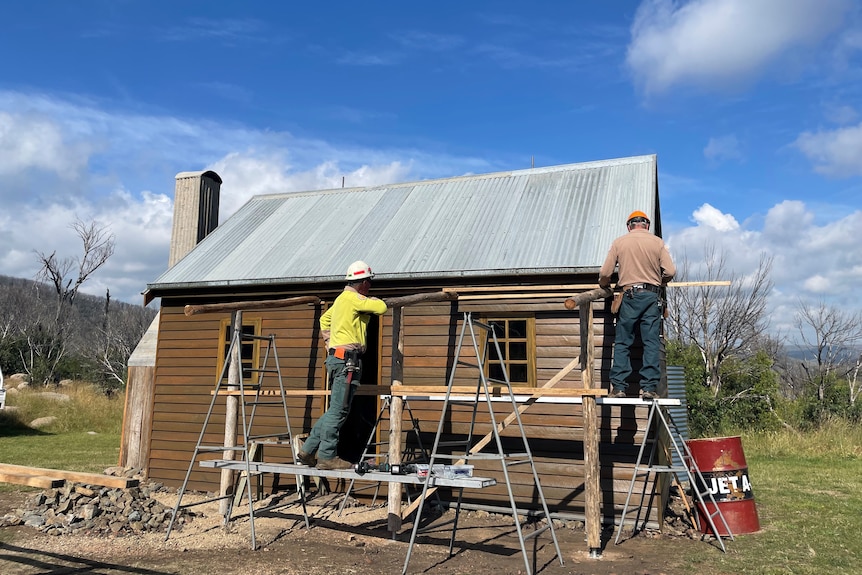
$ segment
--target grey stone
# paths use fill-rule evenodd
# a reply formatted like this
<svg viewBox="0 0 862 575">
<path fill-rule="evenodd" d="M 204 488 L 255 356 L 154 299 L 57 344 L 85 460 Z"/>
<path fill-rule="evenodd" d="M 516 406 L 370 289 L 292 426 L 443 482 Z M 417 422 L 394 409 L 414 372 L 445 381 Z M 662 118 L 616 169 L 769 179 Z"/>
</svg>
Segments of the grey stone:
<svg viewBox="0 0 862 575">
<path fill-rule="evenodd" d="M 49 426 L 55 422 L 57 418 L 54 416 L 48 416 L 35 419 L 29 423 L 29 426 L 36 429 Z"/>
</svg>

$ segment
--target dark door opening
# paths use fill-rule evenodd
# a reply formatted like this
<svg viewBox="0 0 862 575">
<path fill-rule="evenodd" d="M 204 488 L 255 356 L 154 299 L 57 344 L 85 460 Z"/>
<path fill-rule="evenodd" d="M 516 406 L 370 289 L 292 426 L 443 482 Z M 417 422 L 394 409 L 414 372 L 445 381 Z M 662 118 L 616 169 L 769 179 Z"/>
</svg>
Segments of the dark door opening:
<svg viewBox="0 0 862 575">
<path fill-rule="evenodd" d="M 364 450 L 377 419 L 378 413 L 378 395 L 359 395 L 354 397 L 349 415 L 340 433 L 338 450 L 340 458 L 353 462 L 358 462 Z M 379 385 L 378 377 L 380 352 L 379 345 L 381 316 L 374 315 L 369 320 L 366 341 L 367 348 L 362 360 L 362 368 L 360 389 L 365 386 Z"/>
</svg>

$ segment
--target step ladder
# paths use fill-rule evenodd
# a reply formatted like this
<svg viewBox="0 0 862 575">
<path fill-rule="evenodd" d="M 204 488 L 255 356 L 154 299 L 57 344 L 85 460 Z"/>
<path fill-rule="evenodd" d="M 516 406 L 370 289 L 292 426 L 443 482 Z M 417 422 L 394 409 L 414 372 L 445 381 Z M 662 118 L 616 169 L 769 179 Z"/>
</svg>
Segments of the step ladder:
<svg viewBox="0 0 862 575">
<path fill-rule="evenodd" d="M 526 435 L 521 420 L 517 402 L 509 379 L 503 355 L 493 326 L 474 319 L 471 312 L 464 312 L 453 364 L 441 410 L 441 415 L 433 446 L 429 456 L 429 478 L 437 460 L 458 460 L 466 463 L 471 460 L 496 460 L 501 462 L 502 472 L 508 495 L 512 514 L 525 564 L 527 575 L 532 575 L 530 558 L 525 541 L 537 537 L 546 530 L 550 530 L 559 563 L 563 566 L 563 559 Z M 538 496 L 547 526 L 525 535 L 520 515 L 531 515 L 518 511 L 509 473 L 509 467 L 514 465 L 529 465 L 534 483 L 534 494 Z M 452 403 L 465 403 L 472 406 L 473 411 L 466 442 L 457 442 L 465 451 L 460 455 L 441 453 L 439 448 L 448 446 L 441 440 L 449 407 Z M 515 453 L 505 453 L 500 433 L 505 424 L 498 424 L 494 411 L 492 396 L 488 386 L 492 384 L 501 387 L 500 398 L 509 400 L 520 435 L 523 452 Z M 475 398 L 467 402 L 452 398 L 452 390 L 459 367 L 472 368 L 478 372 Z M 423 486 L 411 533 L 410 541 L 402 575 L 406 574 L 418 531 L 422 512 L 431 482 L 426 481 Z M 473 436 L 479 406 L 484 401 L 492 430 L 488 437 L 473 445 Z M 458 497 L 448 555 L 451 557 L 460 514 L 463 488 L 460 488 Z M 494 379 L 487 376 L 485 367 L 489 360 L 498 362 L 502 379 Z M 463 360 L 460 353 L 467 337 L 474 353 L 475 363 Z M 482 449 L 492 440 L 496 452 L 483 454 Z M 477 335 L 477 331 L 484 334 L 484 338 Z"/>
<path fill-rule="evenodd" d="M 294 461 L 297 454 L 293 452 L 293 441 L 287 406 L 285 389 L 278 358 L 274 335 L 262 336 L 245 333 L 240 329 L 234 329 L 222 370 L 217 380 L 205 418 L 167 529 L 165 540 L 169 538 L 176 520 L 179 510 L 220 500 L 228 500 L 224 521 L 225 527 L 229 523 L 235 503 L 239 503 L 243 497 L 247 497 L 252 549 L 257 549 L 254 521 L 254 496 L 252 492 L 252 478 L 257 476 L 259 492 L 261 472 L 252 470 L 251 462 L 262 460 L 264 445 L 277 445 L 290 448 Z M 191 474 L 202 455 L 216 453 L 227 459 L 227 452 L 239 456 L 244 463 L 233 489 L 234 492 L 183 505 L 183 501 Z M 241 421 L 242 441 L 232 447 L 205 443 L 204 439 L 208 433 L 216 402 L 234 395 L 238 400 L 238 414 Z M 253 435 L 254 421 L 259 406 L 280 406 L 284 417 L 284 433 Z M 267 344 L 259 368 L 238 367 L 239 376 L 236 382 L 229 382 L 228 374 L 231 363 L 239 360 L 242 342 L 257 341 Z M 296 476 L 296 485 L 307 529 L 309 524 L 303 483 L 300 476 Z M 219 435 L 214 428 L 209 436 L 224 436 L 224 428 Z M 245 381 L 244 372 L 252 375 L 251 382 Z M 241 320 L 235 321 L 231 325 L 241 325 Z"/>
<path fill-rule="evenodd" d="M 381 396 L 382 403 L 375 423 L 371 430 L 367 441 L 359 461 L 364 462 L 372 460 L 377 464 L 378 459 L 385 463 L 389 463 L 389 456 L 388 449 L 383 453 L 379 453 L 381 448 L 389 445 L 389 441 L 377 441 L 377 434 L 381 424 L 390 420 L 391 395 Z M 407 413 L 412 424 L 412 428 L 407 431 L 409 437 L 411 433 L 415 439 L 415 443 L 405 442 L 399 463 L 404 464 L 429 463 L 429 451 L 423 444 L 418 419 L 414 416 L 407 400 L 403 400 L 403 408 Z M 357 480 L 351 477 L 338 511 L 338 515 L 341 515 Z M 373 481 L 373 485 L 366 487 L 375 489 L 372 501 L 372 507 L 379 493 L 380 481 Z M 412 501 L 409 484 L 404 484 L 405 491 L 409 503 Z"/>
<path fill-rule="evenodd" d="M 617 530 L 615 544 L 619 543 L 626 516 L 630 506 L 635 485 L 639 477 L 643 479 L 643 487 L 640 497 L 641 504 L 634 521 L 633 533 L 637 533 L 643 502 L 648 499 L 644 517 L 643 529 L 655 496 L 654 490 L 647 496 L 646 490 L 652 473 L 658 474 L 663 473 L 672 475 L 685 501 L 685 494 L 681 486 L 683 479 L 689 483 L 692 496 L 698 507 L 700 520 L 706 522 L 723 552 L 727 551 L 716 524 L 716 518 L 721 522 L 730 540 L 734 540 L 732 532 L 695 461 L 687 444 L 682 438 L 681 434 L 669 411 L 661 404 L 661 400 L 650 401 L 648 419 Z M 658 445 L 662 437 L 666 438 L 676 456 L 675 460 L 666 450 L 664 454 L 668 464 L 659 464 L 658 459 Z M 648 459 L 644 461 L 645 446 L 650 440 L 650 431 L 655 428 Z M 675 461 L 682 463 L 676 466 Z"/>
</svg>

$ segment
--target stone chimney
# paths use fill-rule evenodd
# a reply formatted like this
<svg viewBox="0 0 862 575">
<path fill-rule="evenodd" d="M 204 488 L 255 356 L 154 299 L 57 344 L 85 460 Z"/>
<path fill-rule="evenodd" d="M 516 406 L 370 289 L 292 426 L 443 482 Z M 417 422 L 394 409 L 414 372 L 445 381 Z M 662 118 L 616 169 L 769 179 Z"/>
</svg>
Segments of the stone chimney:
<svg viewBox="0 0 862 575">
<path fill-rule="evenodd" d="M 205 237 L 217 227 L 218 223 L 220 188 L 222 181 L 219 175 L 212 171 L 182 172 L 176 175 L 173 224 L 168 268 L 172 267 L 186 255 Z"/>
</svg>

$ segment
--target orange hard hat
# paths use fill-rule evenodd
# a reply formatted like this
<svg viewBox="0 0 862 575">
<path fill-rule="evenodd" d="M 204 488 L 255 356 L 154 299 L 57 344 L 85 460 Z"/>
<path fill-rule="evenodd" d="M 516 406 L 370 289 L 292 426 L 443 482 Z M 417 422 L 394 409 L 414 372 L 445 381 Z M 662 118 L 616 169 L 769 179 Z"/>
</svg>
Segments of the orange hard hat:
<svg viewBox="0 0 862 575">
<path fill-rule="evenodd" d="M 640 211 L 633 211 L 628 217 L 626 221 L 627 224 L 632 220 L 636 218 L 641 218 L 645 219 L 648 223 L 650 222 L 649 218 L 644 212 Z"/>
</svg>

